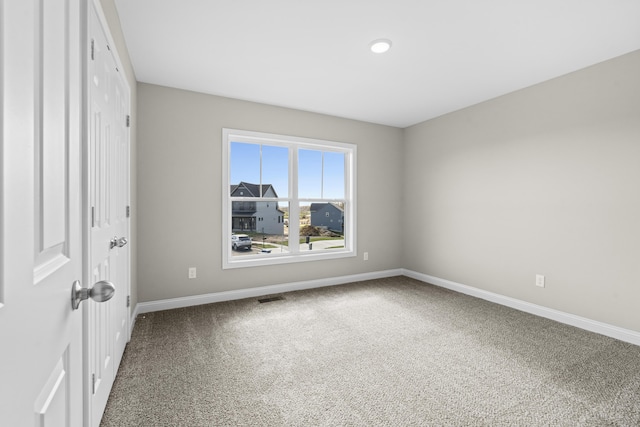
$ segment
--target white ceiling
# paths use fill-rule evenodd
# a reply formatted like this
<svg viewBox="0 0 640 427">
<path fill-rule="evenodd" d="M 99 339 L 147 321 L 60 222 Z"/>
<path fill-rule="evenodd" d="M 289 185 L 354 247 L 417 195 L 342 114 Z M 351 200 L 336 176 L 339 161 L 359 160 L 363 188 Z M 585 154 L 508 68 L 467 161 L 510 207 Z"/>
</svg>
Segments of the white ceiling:
<svg viewBox="0 0 640 427">
<path fill-rule="evenodd" d="M 129 51 L 138 81 L 400 127 L 404 127 L 571 72 L 640 48 L 640 0 L 227 0 L 115 0 Z M 381 38 L 392 39 L 392 49 L 384 54 L 374 54 L 368 49 L 369 42 Z"/>
</svg>

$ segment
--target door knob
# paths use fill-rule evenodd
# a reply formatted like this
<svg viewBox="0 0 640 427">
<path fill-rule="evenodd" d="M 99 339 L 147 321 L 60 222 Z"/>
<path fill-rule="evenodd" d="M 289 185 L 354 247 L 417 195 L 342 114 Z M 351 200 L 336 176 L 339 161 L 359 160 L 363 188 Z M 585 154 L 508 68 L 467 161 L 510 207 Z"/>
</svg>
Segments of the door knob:
<svg viewBox="0 0 640 427">
<path fill-rule="evenodd" d="M 82 288 L 80 281 L 77 280 L 73 282 L 71 294 L 72 309 L 74 310 L 78 309 L 80 302 L 89 298 L 90 297 L 97 302 L 105 302 L 112 298 L 115 291 L 115 287 L 110 281 L 100 281 L 94 284 L 93 288 Z"/>
<path fill-rule="evenodd" d="M 117 246 L 117 247 L 121 247 L 125 246 L 128 242 L 128 240 L 124 237 L 119 238 L 116 236 L 110 240 L 110 249 L 112 249 Z"/>
</svg>

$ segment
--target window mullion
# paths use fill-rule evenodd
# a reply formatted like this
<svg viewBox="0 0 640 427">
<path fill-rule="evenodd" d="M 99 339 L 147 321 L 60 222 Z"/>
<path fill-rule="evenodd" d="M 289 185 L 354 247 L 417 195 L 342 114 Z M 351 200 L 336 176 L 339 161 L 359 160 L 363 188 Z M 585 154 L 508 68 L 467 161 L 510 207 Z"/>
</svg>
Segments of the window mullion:
<svg viewBox="0 0 640 427">
<path fill-rule="evenodd" d="M 262 197 L 264 193 L 263 192 L 263 186 L 262 188 L 263 180 L 263 166 L 262 168 L 263 163 L 262 144 L 259 145 L 260 148 L 259 153 L 259 197 Z"/>
<path fill-rule="evenodd" d="M 320 193 L 321 199 L 324 199 L 324 154 L 325 154 L 323 150 L 321 153 L 321 178 Z"/>
<path fill-rule="evenodd" d="M 289 155 L 289 172 L 290 176 L 289 183 L 289 193 L 291 197 L 291 201 L 289 205 L 289 240 L 288 245 L 291 253 L 299 253 L 299 240 L 300 208 L 298 190 L 298 147 L 294 146 L 290 148 Z"/>
</svg>

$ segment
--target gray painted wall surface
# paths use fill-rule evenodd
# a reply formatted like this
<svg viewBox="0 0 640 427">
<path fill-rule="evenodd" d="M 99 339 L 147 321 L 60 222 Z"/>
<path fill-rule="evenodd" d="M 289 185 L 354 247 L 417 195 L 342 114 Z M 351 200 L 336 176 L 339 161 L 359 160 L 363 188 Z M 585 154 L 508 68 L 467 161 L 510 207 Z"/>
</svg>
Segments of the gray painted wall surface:
<svg viewBox="0 0 640 427">
<path fill-rule="evenodd" d="M 395 128 L 163 87 L 138 83 L 138 244 L 138 297 L 141 302 L 369 272 L 397 268 L 401 265 L 398 229 L 387 226 L 393 213 L 388 209 L 380 210 L 380 195 L 384 194 L 385 206 L 401 206 L 400 194 L 402 153 L 401 146 L 402 130 Z M 221 207 L 222 187 L 221 178 L 222 131 L 224 127 L 354 143 L 358 148 L 358 225 L 358 252 L 369 251 L 369 261 L 363 261 L 361 256 L 343 259 L 240 269 L 222 270 L 221 237 Z M 187 276 L 188 267 L 196 267 L 198 278 L 189 280 Z"/>
<path fill-rule="evenodd" d="M 403 183 L 412 189 L 403 201 L 403 240 L 421 243 L 403 247 L 402 267 L 640 332 L 640 50 L 606 62 L 406 129 L 404 135 Z M 534 287 L 535 273 L 546 275 L 546 288 Z"/>
</svg>

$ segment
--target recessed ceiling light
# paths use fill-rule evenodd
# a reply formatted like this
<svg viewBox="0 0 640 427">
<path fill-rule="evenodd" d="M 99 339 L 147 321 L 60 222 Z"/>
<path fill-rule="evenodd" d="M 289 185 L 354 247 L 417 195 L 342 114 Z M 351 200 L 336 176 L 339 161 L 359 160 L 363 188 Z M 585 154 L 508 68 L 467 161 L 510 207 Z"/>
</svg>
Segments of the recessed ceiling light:
<svg viewBox="0 0 640 427">
<path fill-rule="evenodd" d="M 383 53 L 388 51 L 391 47 L 391 41 L 387 39 L 379 39 L 372 42 L 371 41 L 370 47 L 371 51 L 375 53 Z"/>
</svg>

